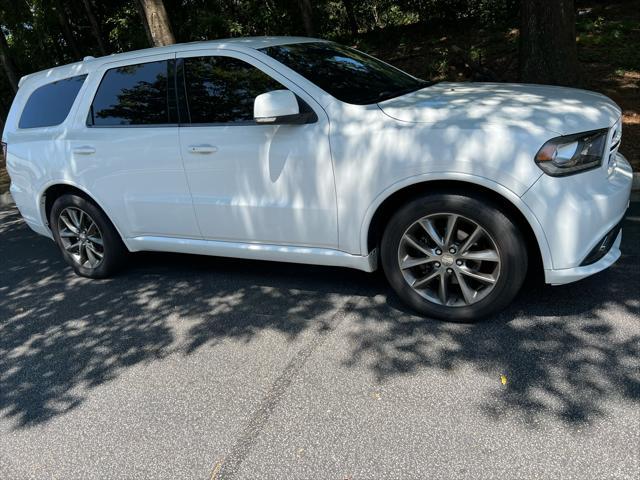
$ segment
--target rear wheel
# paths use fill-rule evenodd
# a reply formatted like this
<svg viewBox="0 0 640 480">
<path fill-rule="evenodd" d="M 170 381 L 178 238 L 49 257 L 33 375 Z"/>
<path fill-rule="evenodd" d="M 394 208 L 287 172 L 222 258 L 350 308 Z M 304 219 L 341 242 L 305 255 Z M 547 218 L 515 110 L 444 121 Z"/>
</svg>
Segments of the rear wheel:
<svg viewBox="0 0 640 480">
<path fill-rule="evenodd" d="M 73 194 L 65 194 L 55 200 L 52 207 L 50 217 L 50 226 L 55 239 L 66 261 L 74 270 L 79 275 L 91 278 L 104 278 L 113 274 L 121 266 L 127 251 L 117 231 L 103 212 L 94 204 L 83 197 Z"/>
<path fill-rule="evenodd" d="M 525 278 L 527 267 L 527 251 L 521 235 L 515 224 L 489 199 L 458 194 L 433 194 L 423 196 L 408 203 L 393 216 L 386 227 L 381 244 L 381 260 L 387 278 L 398 295 L 413 308 L 426 316 L 454 321 L 474 321 L 503 309 L 515 297 Z"/>
</svg>

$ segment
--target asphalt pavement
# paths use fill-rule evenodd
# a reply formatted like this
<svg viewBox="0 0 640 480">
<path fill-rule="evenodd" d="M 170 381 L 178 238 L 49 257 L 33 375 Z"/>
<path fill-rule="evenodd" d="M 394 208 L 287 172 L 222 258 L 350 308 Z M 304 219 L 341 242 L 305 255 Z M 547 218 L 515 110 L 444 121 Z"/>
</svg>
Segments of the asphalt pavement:
<svg viewBox="0 0 640 480">
<path fill-rule="evenodd" d="M 623 229 L 623 257 L 609 270 L 572 285 L 552 287 L 528 283 L 514 304 L 500 315 L 476 325 L 459 325 L 422 319 L 409 312 L 390 291 L 381 275 L 341 269 L 169 254 L 132 254 L 127 269 L 115 278 L 96 282 L 78 277 L 65 265 L 52 242 L 29 231 L 14 208 L 0 209 L 0 478 L 281 479 L 329 479 L 640 478 L 640 203 L 633 203 Z"/>
</svg>

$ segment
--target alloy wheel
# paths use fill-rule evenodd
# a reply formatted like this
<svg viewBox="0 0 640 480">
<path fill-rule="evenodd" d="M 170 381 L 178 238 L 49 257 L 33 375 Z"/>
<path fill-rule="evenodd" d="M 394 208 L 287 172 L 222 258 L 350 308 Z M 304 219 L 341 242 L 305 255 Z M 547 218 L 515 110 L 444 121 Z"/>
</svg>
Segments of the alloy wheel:
<svg viewBox="0 0 640 480">
<path fill-rule="evenodd" d="M 495 242 L 484 228 L 468 218 L 452 213 L 439 213 L 426 216 L 413 223 L 404 233 L 398 246 L 398 259 L 400 270 L 406 282 L 416 293 L 433 303 L 449 307 L 464 307 L 478 302 L 484 298 L 493 290 L 500 275 L 501 265 L 500 255 Z"/>
<path fill-rule="evenodd" d="M 88 213 L 77 207 L 67 207 L 60 214 L 58 220 L 58 233 L 63 247 L 70 255 L 75 263 L 82 267 L 91 268 L 95 268 L 99 266 L 104 257 L 104 244 L 102 234 L 98 226 Z"/>
</svg>

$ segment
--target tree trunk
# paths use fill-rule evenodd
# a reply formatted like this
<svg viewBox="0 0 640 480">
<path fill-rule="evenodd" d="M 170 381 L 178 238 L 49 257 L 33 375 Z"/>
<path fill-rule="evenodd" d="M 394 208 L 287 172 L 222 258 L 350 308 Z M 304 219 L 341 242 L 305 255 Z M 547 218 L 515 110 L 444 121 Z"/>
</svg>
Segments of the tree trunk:
<svg viewBox="0 0 640 480">
<path fill-rule="evenodd" d="M 17 92 L 19 79 L 16 69 L 11 59 L 10 54 L 4 33 L 0 28 L 0 61 L 2 64 L 6 74 L 9 83 L 14 92 Z"/>
<path fill-rule="evenodd" d="M 298 2 L 300 9 L 303 23 L 306 35 L 311 37 L 315 36 L 315 33 L 313 25 L 312 6 L 309 0 L 298 0 Z"/>
<path fill-rule="evenodd" d="M 148 42 L 150 46 L 154 46 L 153 37 L 147 21 L 146 16 L 144 9 L 140 0 L 135 1 L 135 2 L 140 18 L 142 24 L 145 30 Z"/>
<path fill-rule="evenodd" d="M 153 46 L 161 46 L 175 44 L 175 39 L 163 1 L 164 0 L 138 0 L 144 14 L 144 17 Z"/>
<path fill-rule="evenodd" d="M 99 51 L 103 55 L 107 55 L 107 51 L 100 27 L 96 17 L 93 11 L 93 6 L 90 0 L 83 0 L 83 4 L 88 18 L 91 25 L 91 29 L 94 36 L 98 44 Z"/>
<path fill-rule="evenodd" d="M 352 35 L 356 36 L 359 30 L 357 21 L 355 15 L 354 11 L 353 0 L 343 0 L 343 2 L 347 15 L 350 30 Z"/>
<path fill-rule="evenodd" d="M 522 81 L 534 83 L 541 83 L 561 85 L 574 85 L 578 82 L 579 76 L 575 27 L 575 9 L 573 0 L 557 0 L 550 2 L 546 0 L 521 0 L 520 63 L 520 76 Z"/>
<path fill-rule="evenodd" d="M 75 59 L 80 59 L 82 55 L 79 48 L 74 36 L 69 22 L 67 16 L 67 12 L 63 8 L 59 1 L 60 0 L 54 0 L 53 5 L 53 9 L 55 10 L 60 26 L 61 26 L 63 35 L 67 44 L 71 49 Z"/>
</svg>

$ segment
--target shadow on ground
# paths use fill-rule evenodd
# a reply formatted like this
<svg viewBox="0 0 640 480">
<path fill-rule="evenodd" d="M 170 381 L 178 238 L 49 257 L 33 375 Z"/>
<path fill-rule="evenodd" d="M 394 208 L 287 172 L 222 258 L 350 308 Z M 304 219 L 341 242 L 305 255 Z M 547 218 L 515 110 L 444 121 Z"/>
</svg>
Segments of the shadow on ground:
<svg viewBox="0 0 640 480">
<path fill-rule="evenodd" d="M 170 354 L 188 355 L 200 348 L 228 340 L 249 342 L 263 330 L 277 331 L 292 339 L 305 331 L 327 327 L 320 319 L 338 309 L 346 297 L 356 298 L 349 334 L 351 348 L 344 363 L 348 367 L 367 366 L 380 382 L 428 368 L 451 370 L 468 365 L 482 372 L 508 375 L 508 385 L 478 402 L 486 415 L 498 417 L 514 410 L 533 424 L 539 415 L 550 415 L 569 424 L 585 424 L 608 414 L 605 403 L 609 400 L 640 402 L 640 324 L 640 213 L 636 207 L 625 227 L 625 255 L 615 268 L 577 284 L 563 287 L 528 287 L 508 311 L 479 325 L 457 325 L 420 319 L 412 315 L 391 295 L 381 275 L 339 269 L 166 254 L 141 254 L 132 256 L 128 270 L 116 278 L 97 282 L 78 278 L 64 265 L 53 243 L 30 232 L 14 209 L 0 212 L 0 414 L 20 428 L 43 423 L 80 405 L 93 388 L 115 378 L 132 365 L 157 361 Z M 182 341 L 176 340 L 176 325 L 184 332 Z"/>
</svg>

